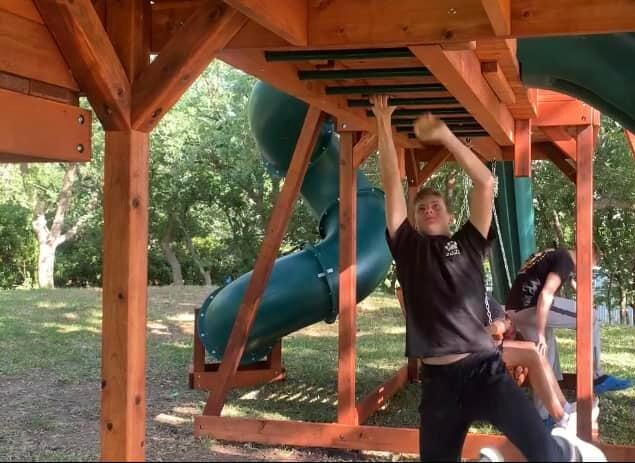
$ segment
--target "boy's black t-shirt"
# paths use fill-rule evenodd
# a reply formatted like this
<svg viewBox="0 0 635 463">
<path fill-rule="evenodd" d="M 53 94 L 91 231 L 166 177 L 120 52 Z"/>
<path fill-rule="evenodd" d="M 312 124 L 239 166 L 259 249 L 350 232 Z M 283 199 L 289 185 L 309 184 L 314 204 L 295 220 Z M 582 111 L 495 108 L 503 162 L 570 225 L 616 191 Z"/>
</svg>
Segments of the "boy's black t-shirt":
<svg viewBox="0 0 635 463">
<path fill-rule="evenodd" d="M 487 352 L 496 350 L 495 344 L 485 328 L 489 324 L 485 307 L 485 289 L 482 262 L 493 236 L 491 230 L 487 240 L 469 221 L 451 237 L 419 234 L 406 219 L 395 233 L 394 240 L 387 234 L 388 245 L 395 260 L 398 278 L 402 287 L 406 312 L 406 355 L 413 357 L 435 357 L 453 354 Z"/>
<path fill-rule="evenodd" d="M 507 299 L 506 310 L 520 310 L 532 307 L 536 307 L 540 293 L 543 288 L 549 273 L 555 273 L 559 275 L 563 284 L 570 278 L 574 269 L 574 263 L 568 250 L 560 248 L 558 249 L 550 249 L 534 254 L 528 258 L 521 268 L 513 284 Z"/>
</svg>

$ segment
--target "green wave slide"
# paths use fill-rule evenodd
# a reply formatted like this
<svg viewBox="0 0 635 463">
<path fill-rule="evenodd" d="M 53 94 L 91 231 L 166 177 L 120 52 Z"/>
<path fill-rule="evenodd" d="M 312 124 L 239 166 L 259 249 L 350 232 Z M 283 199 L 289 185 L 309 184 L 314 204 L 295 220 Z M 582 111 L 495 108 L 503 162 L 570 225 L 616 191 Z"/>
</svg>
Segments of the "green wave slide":
<svg viewBox="0 0 635 463">
<path fill-rule="evenodd" d="M 339 185 L 339 138 L 330 122 L 325 122 L 322 127 L 300 192 L 318 220 L 321 242 L 277 259 L 266 288 L 245 348 L 242 364 L 259 360 L 268 354 L 277 340 L 297 330 L 321 321 L 333 322 L 338 314 Z M 281 92 L 260 81 L 255 87 L 249 101 L 248 111 L 250 126 L 264 161 L 272 175 L 285 176 L 308 109 L 305 103 Z M 384 279 L 392 260 L 385 239 L 384 193 L 372 187 L 364 175 L 357 171 L 357 300 L 362 301 Z M 198 334 L 208 353 L 216 360 L 221 360 L 252 271 L 209 295 L 201 307 Z"/>
</svg>

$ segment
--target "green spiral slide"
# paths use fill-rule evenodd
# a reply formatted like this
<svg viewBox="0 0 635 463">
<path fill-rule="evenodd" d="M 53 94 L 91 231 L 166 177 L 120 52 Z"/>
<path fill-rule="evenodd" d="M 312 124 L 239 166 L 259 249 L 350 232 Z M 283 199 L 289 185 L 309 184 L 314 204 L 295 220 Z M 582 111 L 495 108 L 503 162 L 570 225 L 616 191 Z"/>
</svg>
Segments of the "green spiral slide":
<svg viewBox="0 0 635 463">
<path fill-rule="evenodd" d="M 320 321 L 333 322 L 338 314 L 339 150 L 339 138 L 334 132 L 332 123 L 326 122 L 323 126 L 300 192 L 318 219 L 321 241 L 300 251 L 277 259 L 262 298 L 256 318 L 248 339 L 242 362 L 247 363 L 261 359 L 269 353 L 274 343 L 282 337 L 302 328 Z M 288 167 L 308 109 L 306 104 L 261 82 L 255 86 L 249 101 L 249 116 L 250 126 L 265 163 L 272 175 L 284 175 Z M 392 260 L 385 239 L 384 193 L 372 187 L 362 173 L 357 172 L 357 301 L 363 300 L 384 279 Z M 251 276 L 251 272 L 209 295 L 201 307 L 198 334 L 208 353 L 217 360 L 222 358 L 236 316 Z"/>
</svg>

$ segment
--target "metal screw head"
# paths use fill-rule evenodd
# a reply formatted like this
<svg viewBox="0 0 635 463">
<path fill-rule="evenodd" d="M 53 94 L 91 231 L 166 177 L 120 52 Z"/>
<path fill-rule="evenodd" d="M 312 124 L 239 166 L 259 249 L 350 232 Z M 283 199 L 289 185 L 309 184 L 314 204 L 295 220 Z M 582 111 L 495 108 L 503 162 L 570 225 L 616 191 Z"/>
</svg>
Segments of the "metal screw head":
<svg viewBox="0 0 635 463">
<path fill-rule="evenodd" d="M 80 153 L 82 153 L 84 151 L 84 147 L 83 144 L 79 144 L 76 146 L 76 150 Z"/>
<path fill-rule="evenodd" d="M 84 124 L 85 120 L 84 116 L 80 114 L 77 119 L 79 124 L 82 125 Z"/>
<path fill-rule="evenodd" d="M 454 8 L 449 8 L 448 13 L 450 15 L 455 15 L 457 14 L 457 10 Z"/>
<path fill-rule="evenodd" d="M 342 123 L 342 128 L 345 129 L 348 127 L 346 123 L 344 123 L 343 125 Z"/>
</svg>

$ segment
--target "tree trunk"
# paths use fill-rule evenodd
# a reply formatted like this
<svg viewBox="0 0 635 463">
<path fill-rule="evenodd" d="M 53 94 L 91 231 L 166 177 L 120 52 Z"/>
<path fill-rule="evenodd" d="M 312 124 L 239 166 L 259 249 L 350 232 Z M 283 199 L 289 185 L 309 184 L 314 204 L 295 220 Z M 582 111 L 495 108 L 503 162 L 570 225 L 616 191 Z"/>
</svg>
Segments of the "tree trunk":
<svg viewBox="0 0 635 463">
<path fill-rule="evenodd" d="M 628 314 L 626 304 L 626 292 L 624 289 L 620 288 L 620 324 L 628 324 Z"/>
<path fill-rule="evenodd" d="M 608 316 L 609 320 L 609 325 L 613 324 L 612 323 L 611 306 L 612 306 L 611 299 L 612 282 L 613 278 L 612 279 L 612 274 L 609 274 L 609 279 L 607 289 L 607 293 L 606 297 L 607 303 Z"/>
<path fill-rule="evenodd" d="M 168 219 L 168 223 L 165 231 L 160 241 L 160 245 L 167 261 L 170 266 L 172 274 L 172 284 L 178 286 L 183 285 L 184 281 L 183 279 L 181 265 L 176 254 L 172 248 L 171 244 L 173 240 L 174 228 L 175 222 L 173 217 L 171 214 Z"/>
<path fill-rule="evenodd" d="M 565 242 L 564 235 L 557 211 L 556 210 L 552 210 L 553 220 L 553 224 L 556 234 L 558 241 L 557 245 L 559 246 L 557 247 L 564 246 L 565 246 Z"/>
<path fill-rule="evenodd" d="M 205 286 L 212 286 L 211 276 L 211 272 L 205 268 L 193 244 L 192 238 L 189 232 L 181 222 L 181 228 L 186 238 L 186 244 L 195 263 L 199 271 L 203 278 Z"/>
<path fill-rule="evenodd" d="M 46 242 L 39 244 L 38 269 L 38 284 L 40 288 L 47 288 L 51 289 L 54 288 L 54 270 L 56 246 Z"/>
</svg>

